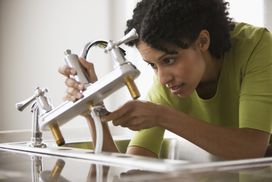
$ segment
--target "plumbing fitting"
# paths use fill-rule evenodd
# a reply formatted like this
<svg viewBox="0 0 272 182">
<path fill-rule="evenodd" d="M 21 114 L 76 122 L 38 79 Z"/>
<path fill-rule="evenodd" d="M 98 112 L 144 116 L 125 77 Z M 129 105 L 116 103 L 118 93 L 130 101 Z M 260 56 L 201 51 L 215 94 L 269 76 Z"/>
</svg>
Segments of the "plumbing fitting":
<svg viewBox="0 0 272 182">
<path fill-rule="evenodd" d="M 118 65 L 120 66 L 129 62 L 126 61 L 125 54 L 126 56 L 125 50 L 119 47 L 121 44 L 126 43 L 133 40 L 138 38 L 138 35 L 135 29 L 133 29 L 118 41 L 114 43 L 114 42 L 110 40 L 111 41 L 106 42 L 106 41 L 99 40 L 87 43 L 84 48 L 82 55 L 83 58 L 87 59 L 88 52 L 92 47 L 97 46 L 101 48 L 104 48 L 105 53 L 110 53 L 113 61 Z M 136 99 L 140 97 L 140 93 L 133 79 L 129 76 L 125 76 L 123 80 L 123 81 L 127 87 L 133 99 Z"/>
<path fill-rule="evenodd" d="M 18 103 L 16 103 L 16 107 L 19 111 L 23 111 L 26 107 L 32 103 L 33 103 L 31 107 L 31 112 L 33 113 L 32 118 L 32 134 L 30 146 L 33 147 L 43 148 L 47 146 L 42 141 L 42 133 L 40 130 L 40 125 L 39 121 L 40 115 L 41 115 L 48 112 L 52 110 L 52 107 L 47 98 L 44 94 L 49 91 L 46 89 L 40 89 L 38 86 L 35 90 L 35 91 L 34 95 L 23 101 Z M 57 124 L 54 125 L 54 126 L 50 128 L 55 138 L 59 138 L 58 139 L 57 145 L 61 145 L 65 143 L 61 133 Z"/>
<path fill-rule="evenodd" d="M 111 41 L 106 42 L 106 41 L 99 40 L 87 43 L 85 46 L 81 56 L 86 59 L 89 51 L 92 47 L 97 46 L 104 49 L 105 53 L 109 53 L 116 66 L 111 72 L 99 79 L 93 83 L 89 83 L 88 79 L 85 73 L 86 70 L 81 66 L 77 54 L 72 54 L 70 50 L 66 50 L 65 55 L 65 59 L 68 65 L 76 69 L 77 75 L 76 80 L 87 85 L 86 89 L 82 92 L 83 98 L 76 100 L 75 102 L 67 101 L 45 114 L 42 115 L 40 119 L 41 121 L 41 129 L 46 130 L 51 127 L 55 124 L 58 126 L 63 124 L 80 114 L 87 113 L 91 115 L 98 124 L 96 124 L 97 135 L 97 139 L 102 139 L 103 132 L 101 123 L 100 118 L 101 114 L 106 114 L 107 111 L 103 104 L 103 100 L 111 94 L 120 88 L 126 85 L 133 99 L 139 98 L 140 94 L 133 80 L 140 74 L 140 71 L 130 62 L 126 60 L 125 55 L 125 51 L 119 47 L 120 44 L 125 43 L 137 38 L 138 36 L 134 29 L 126 35 L 120 40 L 115 43 Z M 99 142 L 95 143 L 101 147 L 102 148 L 102 144 L 98 144 Z M 95 149 L 95 151 L 101 151 L 101 149 Z M 52 131 L 54 136 L 55 130 Z M 103 143 L 103 140 L 99 141 Z M 59 133 L 56 129 L 57 133 Z M 59 138 L 55 138 L 56 140 Z"/>
<path fill-rule="evenodd" d="M 105 115 L 109 113 L 104 106 L 100 105 L 96 106 L 93 106 L 95 107 L 90 106 L 90 111 L 91 109 L 90 116 L 93 118 L 95 126 L 96 136 L 95 146 L 94 153 L 100 153 L 102 152 L 103 142 L 103 138 L 104 138 L 103 134 L 103 130 L 102 123 L 100 117 L 101 116 Z"/>
<path fill-rule="evenodd" d="M 54 138 L 57 145 L 60 146 L 64 145 L 65 143 L 65 141 L 59 128 L 59 125 L 56 123 L 52 123 L 54 124 L 50 124 L 49 127 Z"/>
</svg>

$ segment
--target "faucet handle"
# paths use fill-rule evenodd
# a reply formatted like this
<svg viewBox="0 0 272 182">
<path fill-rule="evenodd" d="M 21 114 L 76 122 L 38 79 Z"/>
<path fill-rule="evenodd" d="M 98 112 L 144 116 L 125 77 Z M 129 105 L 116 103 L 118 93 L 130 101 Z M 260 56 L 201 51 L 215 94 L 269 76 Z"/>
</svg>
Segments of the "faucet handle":
<svg viewBox="0 0 272 182">
<path fill-rule="evenodd" d="M 114 43 L 108 44 L 108 45 L 105 49 L 106 52 L 110 51 L 114 48 L 124 43 L 126 43 L 130 41 L 134 40 L 138 38 L 138 35 L 135 29 L 134 28 L 124 36 L 118 41 Z"/>
<path fill-rule="evenodd" d="M 23 101 L 18 103 L 16 103 L 16 107 L 19 111 L 23 111 L 28 105 L 34 101 L 37 97 L 45 95 L 43 94 L 49 90 L 45 89 L 40 89 L 38 86 L 35 90 L 35 91 L 34 95 Z"/>
<path fill-rule="evenodd" d="M 17 103 L 16 102 L 16 106 L 17 110 L 22 111 L 31 103 L 36 99 L 36 97 L 34 94 L 33 96 L 21 102 Z"/>
<path fill-rule="evenodd" d="M 132 30 L 130 31 L 118 41 L 114 44 L 117 46 L 118 46 L 124 43 L 125 43 L 129 42 L 138 38 L 138 33 L 137 35 L 136 29 L 132 28 L 134 29 L 130 29 Z"/>
</svg>

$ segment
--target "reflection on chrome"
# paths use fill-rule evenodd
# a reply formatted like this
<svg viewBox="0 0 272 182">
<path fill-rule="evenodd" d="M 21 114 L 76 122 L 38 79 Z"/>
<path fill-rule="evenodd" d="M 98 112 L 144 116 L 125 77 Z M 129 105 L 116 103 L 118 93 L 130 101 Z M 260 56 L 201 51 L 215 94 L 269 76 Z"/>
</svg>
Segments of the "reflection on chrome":
<svg viewBox="0 0 272 182">
<path fill-rule="evenodd" d="M 65 161 L 61 159 L 58 159 L 55 164 L 52 170 L 50 171 L 42 171 L 40 177 L 41 175 L 41 180 L 45 182 L 49 182 L 56 181 L 66 182 L 70 181 L 68 180 L 62 176 L 61 177 L 61 173 L 65 165 Z"/>
</svg>

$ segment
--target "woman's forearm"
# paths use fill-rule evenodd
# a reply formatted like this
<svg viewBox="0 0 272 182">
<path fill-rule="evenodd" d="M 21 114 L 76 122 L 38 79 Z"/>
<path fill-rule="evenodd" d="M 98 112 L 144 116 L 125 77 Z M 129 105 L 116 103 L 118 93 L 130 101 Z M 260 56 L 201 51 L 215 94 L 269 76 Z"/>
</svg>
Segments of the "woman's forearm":
<svg viewBox="0 0 272 182">
<path fill-rule="evenodd" d="M 158 124 L 162 127 L 165 128 L 174 133 L 188 140 L 207 151 L 215 155 L 225 159 L 234 159 L 251 158 L 260 157 L 264 156 L 268 143 L 269 139 L 269 133 L 268 133 L 254 129 L 244 128 L 233 128 L 223 127 L 216 125 L 210 124 L 204 121 L 199 120 L 186 114 L 176 111 L 169 109 L 166 120 L 170 122 L 165 122 Z M 166 112 L 162 112 L 166 117 Z"/>
</svg>

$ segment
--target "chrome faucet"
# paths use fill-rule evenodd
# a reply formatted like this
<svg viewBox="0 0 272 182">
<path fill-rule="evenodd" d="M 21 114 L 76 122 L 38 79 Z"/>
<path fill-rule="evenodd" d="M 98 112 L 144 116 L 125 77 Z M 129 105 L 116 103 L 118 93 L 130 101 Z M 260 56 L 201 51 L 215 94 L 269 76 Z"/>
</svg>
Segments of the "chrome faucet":
<svg viewBox="0 0 272 182">
<path fill-rule="evenodd" d="M 40 89 L 38 86 L 35 90 L 35 91 L 34 95 L 27 99 L 23 101 L 16 104 L 16 108 L 20 111 L 23 111 L 26 107 L 32 103 L 33 103 L 31 107 L 32 117 L 32 135 L 30 145 L 32 147 L 45 148 L 46 146 L 47 145 L 42 142 L 42 132 L 40 131 L 39 120 L 40 115 L 49 111 L 52 110 L 52 107 L 47 98 L 45 95 L 45 93 L 49 90 L 45 89 Z"/>
<path fill-rule="evenodd" d="M 123 86 L 127 86 L 128 89 L 133 99 L 137 99 L 140 95 L 137 87 L 133 81 L 139 76 L 140 72 L 132 63 L 126 60 L 125 55 L 125 51 L 118 46 L 122 44 L 128 42 L 137 38 L 138 36 L 134 29 L 123 37 L 123 38 L 116 42 L 99 40 L 90 42 L 86 44 L 83 51 L 81 56 L 86 59 L 88 52 L 93 46 L 97 46 L 104 49 L 105 53 L 109 53 L 116 66 L 115 66 L 114 70 L 109 73 L 95 82 L 90 84 L 84 70 L 80 64 L 78 60 L 78 56 L 74 54 L 69 50 L 65 50 L 65 59 L 68 65 L 75 68 L 77 72 L 75 79 L 80 82 L 85 84 L 87 86 L 86 90 L 82 92 L 83 98 L 79 99 L 75 102 L 67 101 L 63 103 L 57 107 L 48 112 L 41 115 L 40 122 L 41 126 L 41 130 L 46 130 L 49 128 L 52 130 L 50 126 L 55 125 L 59 126 L 62 125 L 78 115 L 83 113 L 87 113 L 93 117 L 96 123 L 98 123 L 96 129 L 101 128 L 100 116 L 107 114 L 107 111 L 103 104 L 103 100 L 110 95 Z M 102 139 L 102 134 L 101 137 L 95 137 L 100 140 Z M 53 133 L 53 135 L 58 135 L 58 132 Z"/>
<path fill-rule="evenodd" d="M 112 41 L 95 41 L 87 43 L 84 48 L 82 55 L 86 60 L 90 47 L 97 46 L 104 49 L 105 53 L 109 53 L 117 66 L 109 73 L 94 83 L 90 83 L 84 69 L 80 64 L 77 55 L 68 50 L 65 51 L 65 59 L 68 65 L 75 68 L 77 72 L 75 79 L 87 86 L 86 90 L 82 92 L 83 96 L 84 97 L 74 102 L 66 101 L 54 109 L 45 95 L 48 89 L 41 89 L 37 87 L 33 96 L 21 102 L 16 104 L 16 106 L 19 111 L 23 111 L 29 104 L 33 103 L 31 107 L 31 112 L 33 113 L 32 120 L 32 136 L 30 146 L 43 148 L 47 146 L 42 141 L 42 130 L 46 130 L 50 129 L 58 146 L 66 144 L 59 128 L 59 126 L 65 123 L 80 114 L 87 113 L 94 119 L 96 130 L 100 135 L 96 137 L 96 144 L 101 144 L 95 148 L 95 153 L 99 153 L 102 148 L 101 142 L 103 141 L 103 132 L 100 117 L 108 113 L 102 101 L 108 96 L 120 88 L 126 85 L 133 99 L 137 99 L 140 95 L 137 87 L 133 80 L 139 76 L 140 72 L 132 63 L 126 60 L 125 55 L 125 51 L 119 47 L 119 45 L 137 38 L 138 36 L 134 29 L 127 34 L 120 40 L 115 43 Z"/>
</svg>

